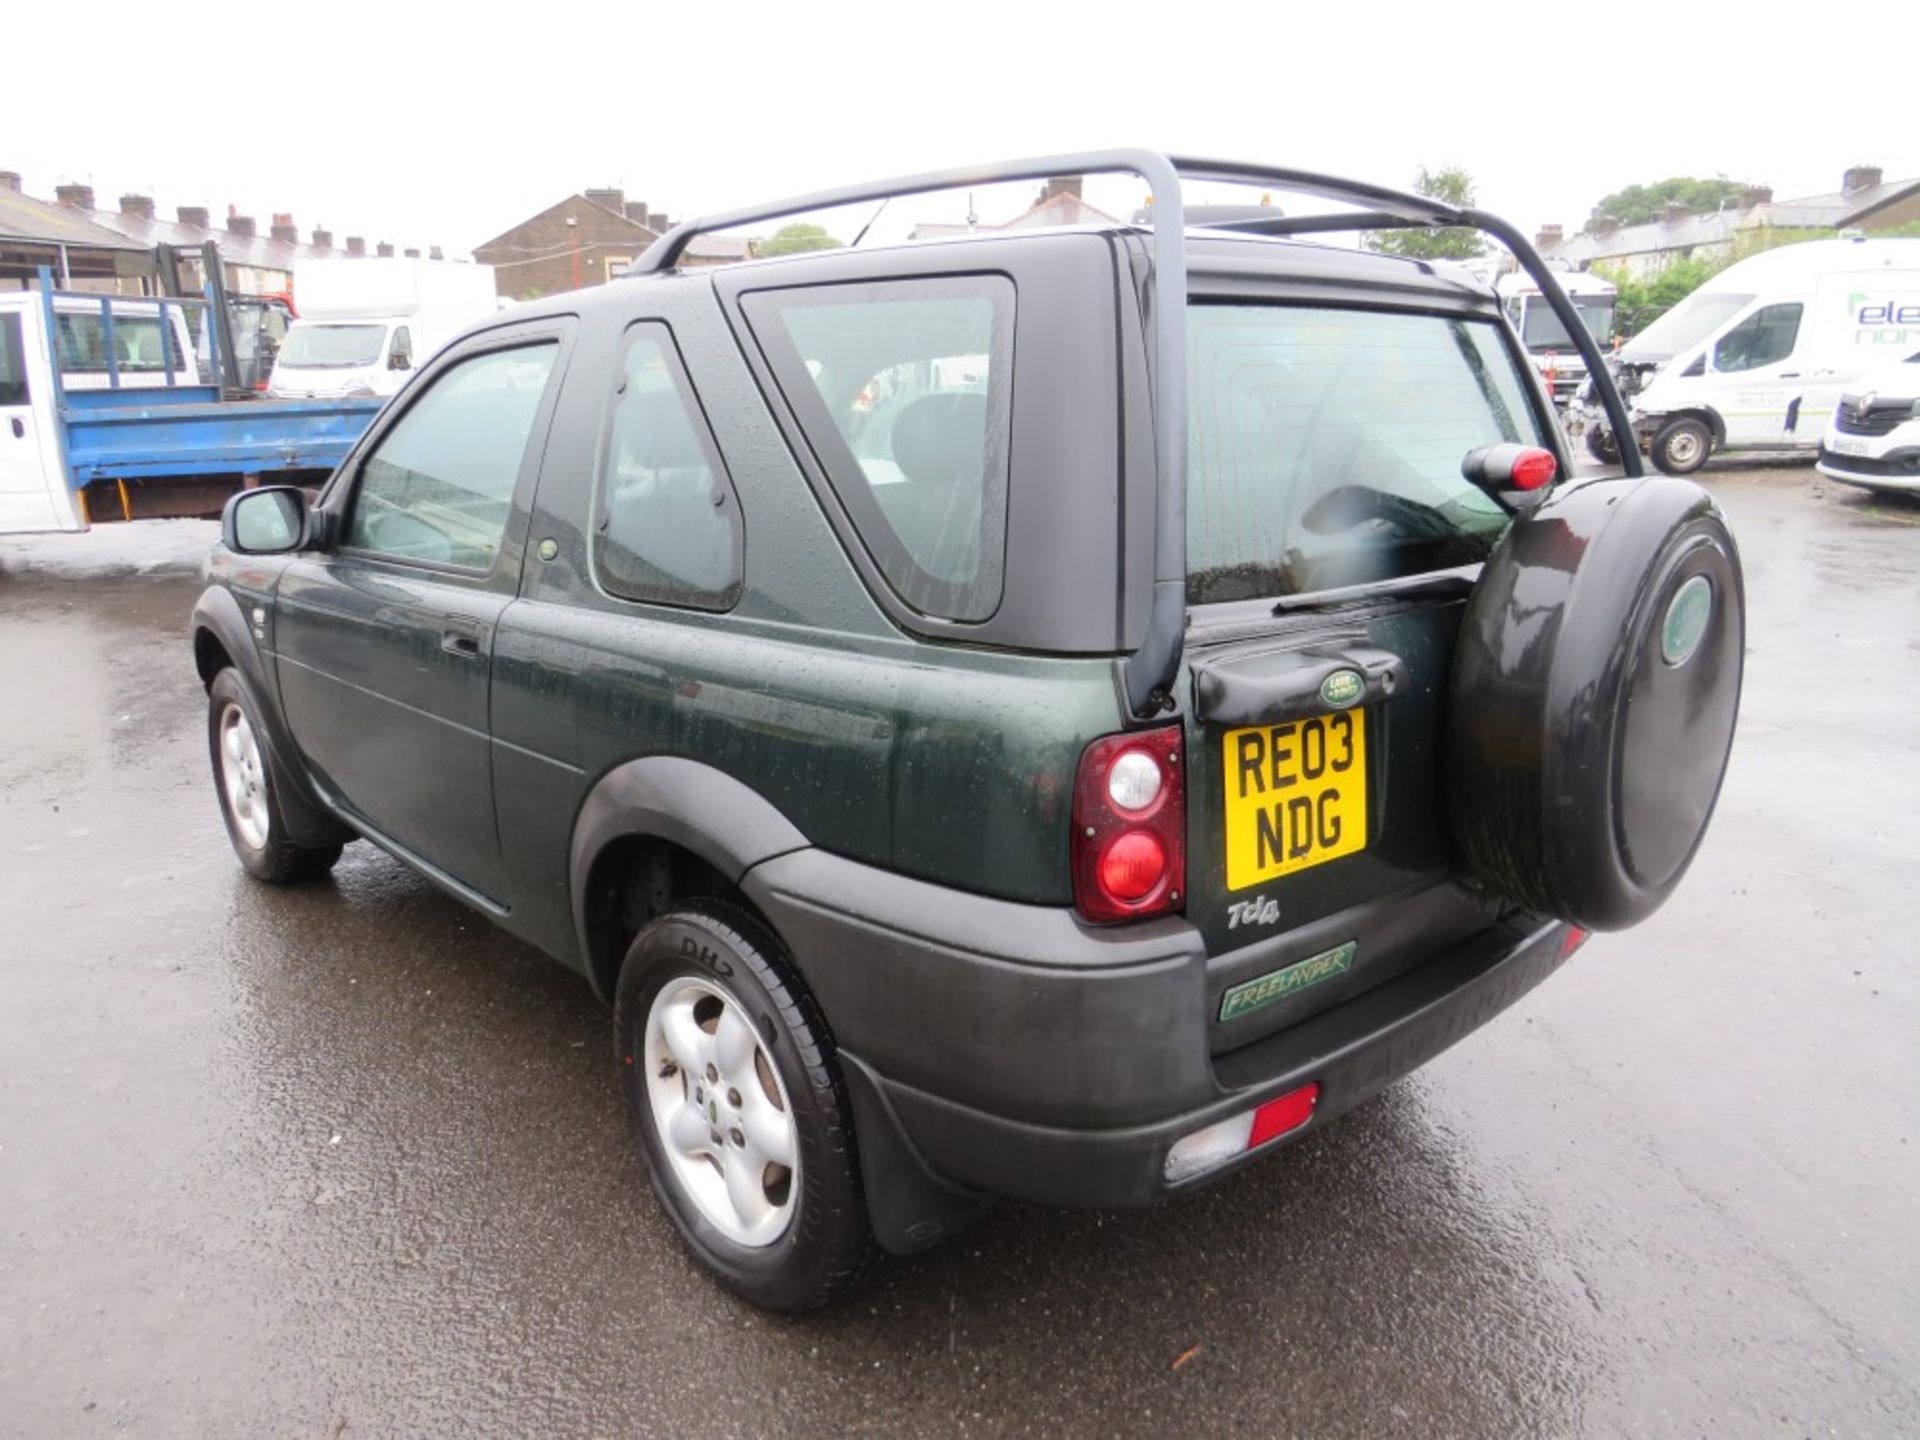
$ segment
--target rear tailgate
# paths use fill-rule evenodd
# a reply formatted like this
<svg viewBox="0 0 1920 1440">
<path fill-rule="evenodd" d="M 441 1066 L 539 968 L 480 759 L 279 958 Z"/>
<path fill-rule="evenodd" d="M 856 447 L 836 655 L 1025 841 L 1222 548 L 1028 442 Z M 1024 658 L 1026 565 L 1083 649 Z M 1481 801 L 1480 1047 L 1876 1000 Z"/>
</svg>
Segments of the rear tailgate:
<svg viewBox="0 0 1920 1440">
<path fill-rule="evenodd" d="M 1190 306 L 1190 422 L 1187 494 L 1188 915 L 1207 939 L 1214 1049 L 1230 1050 L 1288 1026 L 1428 960 L 1496 919 L 1495 908 L 1449 878 L 1440 746 L 1457 632 L 1474 577 L 1511 518 L 1503 503 L 1462 476 L 1463 459 L 1477 447 L 1502 442 L 1558 449 L 1550 413 L 1524 354 L 1488 299 L 1409 309 L 1381 308 L 1381 298 L 1259 298 L 1246 293 Z"/>
<path fill-rule="evenodd" d="M 1235 1049 L 1382 983 L 1491 922 L 1496 911 L 1449 881 L 1438 764 L 1442 712 L 1461 600 L 1373 604 L 1361 612 L 1204 627 L 1190 633 L 1187 654 L 1194 705 L 1188 733 L 1188 918 L 1201 929 L 1210 956 L 1208 1001 L 1216 1050 Z"/>
</svg>

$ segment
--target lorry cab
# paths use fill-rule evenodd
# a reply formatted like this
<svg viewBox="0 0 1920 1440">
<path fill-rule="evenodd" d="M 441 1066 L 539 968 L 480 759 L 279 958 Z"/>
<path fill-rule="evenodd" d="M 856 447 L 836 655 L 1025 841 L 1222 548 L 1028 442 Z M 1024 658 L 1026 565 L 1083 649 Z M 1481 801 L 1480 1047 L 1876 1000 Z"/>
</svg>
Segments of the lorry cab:
<svg viewBox="0 0 1920 1440">
<path fill-rule="evenodd" d="M 1630 398 L 1637 441 L 1663 472 L 1692 474 L 1716 451 L 1814 452 L 1844 390 L 1864 375 L 1920 345 L 1920 240 L 1834 239 L 1780 247 L 1730 266 L 1624 346 L 1618 354 L 1623 392 Z"/>
<path fill-rule="evenodd" d="M 55 295 L 49 301 L 37 292 L 0 293 L 0 532 L 79 528 L 83 521 L 66 477 L 59 419 L 58 394 L 195 387 L 203 383 L 185 313 L 177 304 L 162 307 L 158 302 L 118 296 Z M 58 386 L 51 369 L 56 354 L 59 366 Z M 49 341 L 48 315 L 55 331 Z"/>
<path fill-rule="evenodd" d="M 498 312 L 492 267 L 454 261 L 376 257 L 322 259 L 303 263 L 295 274 L 294 290 L 300 317 L 289 327 L 277 353 L 267 387 L 269 395 L 287 398 L 390 397 L 398 392 L 416 368 L 465 328 Z"/>
<path fill-rule="evenodd" d="M 1523 272 L 1513 271 L 1500 275 L 1494 283 L 1504 311 L 1543 380 L 1556 406 L 1563 406 L 1573 399 L 1586 380 L 1587 369 L 1571 336 L 1550 307 L 1537 282 Z M 1616 287 L 1605 279 L 1585 272 L 1565 271 L 1556 276 L 1580 318 L 1597 343 L 1604 347 L 1614 339 Z"/>
</svg>

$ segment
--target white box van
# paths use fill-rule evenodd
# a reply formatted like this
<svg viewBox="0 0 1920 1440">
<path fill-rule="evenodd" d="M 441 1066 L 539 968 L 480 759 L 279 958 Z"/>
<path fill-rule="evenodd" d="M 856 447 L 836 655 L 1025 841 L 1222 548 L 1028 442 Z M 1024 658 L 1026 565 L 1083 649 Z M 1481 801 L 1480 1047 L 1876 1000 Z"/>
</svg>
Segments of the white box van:
<svg viewBox="0 0 1920 1440">
<path fill-rule="evenodd" d="M 1633 415 L 1637 440 L 1660 469 L 1670 474 L 1691 474 L 1716 451 L 1815 452 L 1841 394 L 1864 375 L 1920 347 L 1920 239 L 1835 239 L 1793 244 L 1759 254 L 1726 268 L 1618 352 L 1621 384 Z"/>
<path fill-rule="evenodd" d="M 1821 442 L 1817 468 L 1830 478 L 1871 489 L 1920 493 L 1920 347 L 1900 363 L 1869 373 L 1844 393 L 1829 422 Z"/>
<path fill-rule="evenodd" d="M 300 314 L 281 343 L 268 384 L 268 395 L 280 398 L 388 397 L 396 393 L 411 373 L 456 335 L 498 309 L 493 269 L 489 265 L 382 257 L 327 258 L 304 263 L 295 271 L 294 298 Z"/>
</svg>

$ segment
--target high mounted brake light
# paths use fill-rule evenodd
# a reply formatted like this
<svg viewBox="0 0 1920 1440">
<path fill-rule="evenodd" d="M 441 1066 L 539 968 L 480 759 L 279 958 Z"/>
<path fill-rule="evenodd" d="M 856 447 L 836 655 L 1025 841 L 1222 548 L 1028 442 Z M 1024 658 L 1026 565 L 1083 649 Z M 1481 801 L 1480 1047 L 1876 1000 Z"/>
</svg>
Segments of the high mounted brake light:
<svg viewBox="0 0 1920 1440">
<path fill-rule="evenodd" d="M 1097 923 L 1112 923 L 1178 911 L 1184 899 L 1185 813 L 1182 754 L 1184 735 L 1180 725 L 1104 737 L 1090 744 L 1081 757 L 1076 779 L 1072 816 L 1071 864 L 1076 908 L 1085 919 Z"/>
</svg>

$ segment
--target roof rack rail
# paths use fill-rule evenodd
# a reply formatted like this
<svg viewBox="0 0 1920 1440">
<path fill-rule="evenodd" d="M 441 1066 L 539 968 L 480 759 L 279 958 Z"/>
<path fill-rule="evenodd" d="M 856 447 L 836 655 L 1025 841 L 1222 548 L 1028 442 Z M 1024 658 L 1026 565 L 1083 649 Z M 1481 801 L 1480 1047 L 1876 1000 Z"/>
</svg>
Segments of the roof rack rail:
<svg viewBox="0 0 1920 1440">
<path fill-rule="evenodd" d="M 1629 477 L 1643 473 L 1630 421 L 1606 369 L 1605 356 L 1526 235 L 1495 215 L 1395 189 L 1297 169 L 1123 148 L 1046 156 L 937 171 L 827 190 L 681 222 L 647 249 L 626 272 L 631 277 L 671 270 L 696 236 L 825 209 L 926 193 L 1074 174 L 1134 173 L 1146 181 L 1151 195 L 1153 274 L 1148 316 L 1153 327 L 1156 517 L 1153 595 L 1147 633 L 1140 648 L 1122 662 L 1122 677 L 1130 713 L 1142 722 L 1176 705 L 1173 690 L 1181 656 L 1186 619 L 1186 463 L 1187 457 L 1186 254 L 1182 180 L 1264 186 L 1360 207 L 1351 213 L 1227 222 L 1211 228 L 1270 236 L 1396 228 L 1474 228 L 1492 236 L 1511 252 L 1534 281 L 1588 366 Z"/>
</svg>

